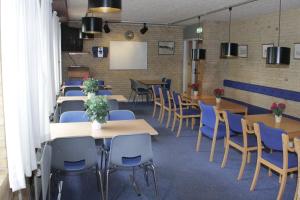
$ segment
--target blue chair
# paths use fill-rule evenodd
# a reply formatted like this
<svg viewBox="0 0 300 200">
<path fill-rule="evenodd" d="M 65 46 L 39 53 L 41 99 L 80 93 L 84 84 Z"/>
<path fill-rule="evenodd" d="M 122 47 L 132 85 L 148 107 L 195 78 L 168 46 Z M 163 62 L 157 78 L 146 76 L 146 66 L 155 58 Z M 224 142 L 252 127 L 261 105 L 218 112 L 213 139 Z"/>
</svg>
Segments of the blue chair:
<svg viewBox="0 0 300 200">
<path fill-rule="evenodd" d="M 83 84 L 83 80 L 67 80 L 66 82 L 65 80 L 65 85 L 70 86 L 78 85 L 76 86 L 81 85 Z"/>
<path fill-rule="evenodd" d="M 165 89 L 170 90 L 171 86 L 171 81 L 172 83 L 171 79 L 166 79 L 165 83 L 166 83 L 164 86 Z"/>
<path fill-rule="evenodd" d="M 96 93 L 96 95 L 99 95 L 108 96 L 112 95 L 112 91 L 110 90 L 98 90 Z"/>
<path fill-rule="evenodd" d="M 243 115 L 235 114 L 234 114 L 230 112 L 226 111 L 221 113 L 224 119 L 226 127 L 226 135 L 225 148 L 223 160 L 221 167 L 224 168 L 226 164 L 229 150 L 230 146 L 242 152 L 242 162 L 240 168 L 239 174 L 237 180 L 239 180 L 242 178 L 247 160 L 248 157 L 248 162 L 250 162 L 250 152 L 253 151 L 257 151 L 257 140 L 255 135 L 252 130 L 249 130 L 249 127 L 247 122 L 244 118 L 243 120 Z"/>
<path fill-rule="evenodd" d="M 187 120 L 192 119 L 192 129 L 194 128 L 195 120 L 196 118 L 200 118 L 200 110 L 198 109 L 196 104 L 190 103 L 184 103 L 181 98 L 181 97 L 177 92 L 173 93 L 174 109 L 173 107 L 174 113 L 174 118 L 172 127 L 172 131 L 174 131 L 177 119 L 179 120 L 179 126 L 176 137 L 178 137 L 180 136 L 183 120 L 183 119 Z M 177 106 L 178 104 L 178 108 Z"/>
<path fill-rule="evenodd" d="M 98 80 L 98 85 L 100 86 L 104 86 L 105 84 L 103 83 L 106 83 L 102 80 Z"/>
<path fill-rule="evenodd" d="M 168 117 L 166 125 L 166 128 L 170 127 L 169 126 L 171 116 L 172 112 L 174 112 L 175 111 L 173 106 L 171 94 L 170 94 L 169 90 L 168 90 L 164 88 L 159 88 L 160 97 L 161 101 L 162 112 L 160 118 L 160 123 L 161 125 L 164 119 L 164 117 L 166 110 L 168 113 Z"/>
<path fill-rule="evenodd" d="M 63 101 L 60 105 L 60 110 L 59 108 L 60 112 L 60 115 L 65 112 L 70 111 L 85 111 L 84 101 L 80 100 L 73 100 L 69 101 Z"/>
<path fill-rule="evenodd" d="M 217 139 L 223 139 L 226 135 L 226 127 L 223 119 L 220 118 L 220 115 L 214 106 L 207 105 L 201 102 L 199 102 L 199 106 L 201 111 L 201 115 L 200 124 L 197 143 L 196 147 L 196 151 L 199 151 L 201 142 L 202 136 L 203 135 L 212 140 L 212 143 L 210 155 L 210 162 L 214 161 L 213 160 L 216 142 Z"/>
<path fill-rule="evenodd" d="M 60 117 L 59 123 L 63 123 L 76 122 L 86 122 L 90 121 L 88 116 L 85 111 L 67 111 L 69 112 L 64 112 Z"/>
<path fill-rule="evenodd" d="M 159 118 L 158 118 L 160 121 L 160 117 L 162 112 L 162 108 L 160 96 L 160 92 L 159 90 L 161 87 L 157 85 L 152 85 L 153 101 L 154 107 L 153 111 L 153 115 L 151 116 L 155 117 L 156 109 L 158 107 L 160 107 Z"/>
<path fill-rule="evenodd" d="M 289 136 L 281 129 L 273 128 L 269 127 L 263 123 L 254 123 L 254 131 L 256 135 L 257 139 L 258 150 L 257 157 L 257 163 L 255 172 L 251 186 L 250 190 L 252 191 L 255 189 L 261 166 L 264 165 L 270 169 L 276 171 L 281 177 L 280 187 L 277 196 L 277 200 L 283 199 L 282 198 L 285 188 L 288 173 L 296 172 L 298 168 L 297 154 L 290 152 L 294 150 L 289 148 Z"/>
<path fill-rule="evenodd" d="M 69 87 L 65 87 L 63 91 L 63 93 L 66 97 L 66 92 L 71 90 L 75 90 L 82 91 L 82 88 L 73 86 L 67 86 Z"/>
<path fill-rule="evenodd" d="M 51 166 L 54 176 L 58 175 L 58 177 L 62 175 L 67 175 L 73 172 L 79 173 L 84 172 L 88 170 L 95 170 L 97 179 L 98 186 L 98 190 L 102 192 L 102 199 L 104 199 L 104 196 L 102 184 L 102 175 L 99 169 L 95 139 L 91 137 L 77 137 L 75 138 L 59 138 L 55 139 L 51 142 L 52 152 L 52 159 Z M 60 183 L 60 189 L 64 185 Z"/>
<path fill-rule="evenodd" d="M 82 91 L 78 90 L 70 90 L 66 92 L 65 95 L 66 96 L 85 96 L 85 95 Z"/>
<path fill-rule="evenodd" d="M 135 172 L 136 168 L 143 168 L 145 171 L 145 177 L 148 185 L 148 170 L 152 170 L 155 187 L 155 192 L 158 199 L 158 193 L 157 182 L 156 178 L 155 167 L 153 163 L 153 154 L 152 150 L 151 137 L 149 134 L 145 133 L 146 134 L 123 135 L 117 136 L 112 139 L 110 152 L 109 157 L 108 166 L 106 170 L 106 200 L 108 200 L 109 188 L 109 177 L 110 173 L 120 168 L 127 168 L 132 169 L 133 173 L 131 179 L 132 177 L 131 183 L 132 181 L 133 186 L 136 186 L 135 177 Z"/>
</svg>

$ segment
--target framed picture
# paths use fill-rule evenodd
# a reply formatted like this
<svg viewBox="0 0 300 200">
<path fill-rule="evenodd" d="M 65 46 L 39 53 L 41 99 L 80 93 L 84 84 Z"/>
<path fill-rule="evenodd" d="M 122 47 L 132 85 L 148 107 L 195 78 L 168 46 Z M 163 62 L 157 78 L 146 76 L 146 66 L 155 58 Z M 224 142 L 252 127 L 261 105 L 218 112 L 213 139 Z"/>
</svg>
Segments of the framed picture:
<svg viewBox="0 0 300 200">
<path fill-rule="evenodd" d="M 272 44 L 262 44 L 262 58 L 266 58 L 267 56 L 267 48 L 269 47 L 273 47 L 274 46 L 273 42 Z"/>
<path fill-rule="evenodd" d="M 241 58 L 247 58 L 248 56 L 248 45 L 239 45 L 238 48 L 238 56 Z"/>
<path fill-rule="evenodd" d="M 295 43 L 294 46 L 294 59 L 300 59 L 300 43 Z"/>
<path fill-rule="evenodd" d="M 161 55 L 174 55 L 175 49 L 175 42 L 173 41 L 159 41 L 158 44 L 158 54 Z"/>
</svg>

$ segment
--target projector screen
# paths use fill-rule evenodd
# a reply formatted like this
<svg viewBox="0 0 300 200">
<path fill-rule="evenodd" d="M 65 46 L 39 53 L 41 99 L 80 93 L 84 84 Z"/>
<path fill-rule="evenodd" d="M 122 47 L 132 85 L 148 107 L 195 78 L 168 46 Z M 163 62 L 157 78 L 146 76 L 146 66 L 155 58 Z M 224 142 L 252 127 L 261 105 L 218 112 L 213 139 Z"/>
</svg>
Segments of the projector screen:
<svg viewBox="0 0 300 200">
<path fill-rule="evenodd" d="M 113 70 L 121 70 L 140 69 L 147 69 L 147 42 L 143 42 L 123 41 L 110 41 L 110 69 Z"/>
</svg>

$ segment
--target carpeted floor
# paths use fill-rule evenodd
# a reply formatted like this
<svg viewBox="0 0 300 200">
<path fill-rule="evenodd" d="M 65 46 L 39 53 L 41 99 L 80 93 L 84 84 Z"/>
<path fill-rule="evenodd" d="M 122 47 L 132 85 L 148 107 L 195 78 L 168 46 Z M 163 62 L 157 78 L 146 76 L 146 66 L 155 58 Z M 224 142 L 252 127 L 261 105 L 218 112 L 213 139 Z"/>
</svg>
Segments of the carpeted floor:
<svg viewBox="0 0 300 200">
<path fill-rule="evenodd" d="M 159 136 L 153 138 L 153 148 L 158 177 L 158 183 L 160 199 L 165 200 L 186 200 L 239 199 L 247 200 L 254 199 L 259 200 L 276 199 L 277 193 L 279 188 L 278 177 L 275 173 L 270 178 L 266 169 L 262 168 L 257 184 L 256 189 L 253 193 L 249 191 L 255 169 L 256 157 L 254 153 L 251 159 L 251 163 L 246 166 L 244 176 L 240 182 L 236 180 L 238 174 L 241 161 L 241 154 L 234 150 L 230 149 L 227 165 L 223 170 L 220 166 L 223 157 L 224 149 L 223 140 L 218 141 L 215 156 L 214 162 L 209 162 L 209 157 L 211 141 L 205 138 L 202 141 L 200 152 L 195 152 L 195 148 L 198 128 L 193 131 L 189 128 L 183 126 L 181 137 L 176 138 L 174 133 L 170 129 L 164 128 L 166 120 L 164 121 L 163 126 L 159 124 L 156 117 L 152 119 L 152 105 L 148 104 L 138 103 L 136 104 L 127 104 L 121 105 L 121 109 L 130 109 L 135 113 L 137 118 L 141 118 L 146 120 L 159 132 Z M 143 195 L 138 197 L 130 185 L 128 175 L 132 172 L 128 171 L 120 171 L 113 173 L 110 177 L 109 199 L 114 200 L 150 200 L 155 199 L 153 182 L 150 182 L 150 187 L 147 188 L 142 170 L 137 172 L 137 181 Z M 62 199 L 73 200 L 86 200 L 101 199 L 97 187 L 96 179 L 94 173 L 87 173 L 80 176 L 69 176 L 64 178 L 64 183 L 62 195 Z M 288 179 L 283 199 L 293 199 L 296 185 L 296 177 Z M 52 185 L 52 199 L 56 199 L 57 187 L 54 182 Z"/>
</svg>

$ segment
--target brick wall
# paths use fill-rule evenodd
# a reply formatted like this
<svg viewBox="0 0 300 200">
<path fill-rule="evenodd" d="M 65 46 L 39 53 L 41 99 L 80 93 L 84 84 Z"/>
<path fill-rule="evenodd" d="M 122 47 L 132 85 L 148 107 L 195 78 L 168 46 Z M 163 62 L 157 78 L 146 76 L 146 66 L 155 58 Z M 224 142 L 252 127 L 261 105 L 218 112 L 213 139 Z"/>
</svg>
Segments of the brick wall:
<svg viewBox="0 0 300 200">
<path fill-rule="evenodd" d="M 286 46 L 291 48 L 291 64 L 286 68 L 279 68 L 275 65 L 271 66 L 265 64 L 265 59 L 262 59 L 262 54 L 261 45 L 271 43 L 277 44 L 278 22 L 278 12 L 272 13 L 266 15 L 254 17 L 250 19 L 238 21 L 233 21 L 232 26 L 232 35 L 231 33 L 232 42 L 248 45 L 248 58 L 228 59 L 219 59 L 220 47 L 220 41 L 226 41 L 228 36 L 223 30 L 228 30 L 227 23 L 215 22 L 208 22 L 204 24 L 204 43 L 207 49 L 208 59 L 206 60 L 205 83 L 204 89 L 207 93 L 211 93 L 213 88 L 221 86 L 224 79 L 228 79 L 238 81 L 291 90 L 300 91 L 300 60 L 294 60 L 293 55 L 294 51 L 293 44 L 300 42 L 300 9 L 292 9 L 282 12 L 281 35 L 281 46 Z M 284 100 L 263 95 L 232 89 L 226 89 L 226 96 L 230 97 L 263 107 L 268 108 L 273 101 L 282 101 Z M 300 103 L 290 101 L 286 101 L 287 105 L 287 113 L 294 116 L 300 117 Z"/>
<path fill-rule="evenodd" d="M 109 47 L 109 41 L 126 41 L 124 34 L 126 31 L 130 30 L 134 32 L 135 36 L 132 41 L 148 41 L 148 70 L 109 70 L 109 58 L 100 59 L 98 58 L 94 58 L 90 55 L 73 55 L 72 57 L 76 64 L 87 65 L 90 69 L 92 76 L 98 79 L 104 80 L 106 84 L 112 85 L 114 94 L 121 94 L 128 97 L 130 92 L 130 85 L 129 78 L 138 79 L 160 79 L 163 77 L 167 77 L 172 79 L 172 89 L 179 90 L 181 91 L 182 87 L 183 43 L 183 29 L 180 27 L 154 26 L 148 26 L 149 30 L 145 35 L 141 35 L 139 31 L 142 26 L 138 25 L 110 24 L 111 32 L 108 34 L 102 33 L 102 37 L 92 40 L 84 41 L 84 51 L 91 51 L 92 46 L 104 46 Z M 175 41 L 175 55 L 158 55 L 158 41 Z M 73 63 L 67 53 L 63 53 L 64 79 L 66 76 L 66 68 Z"/>
</svg>

